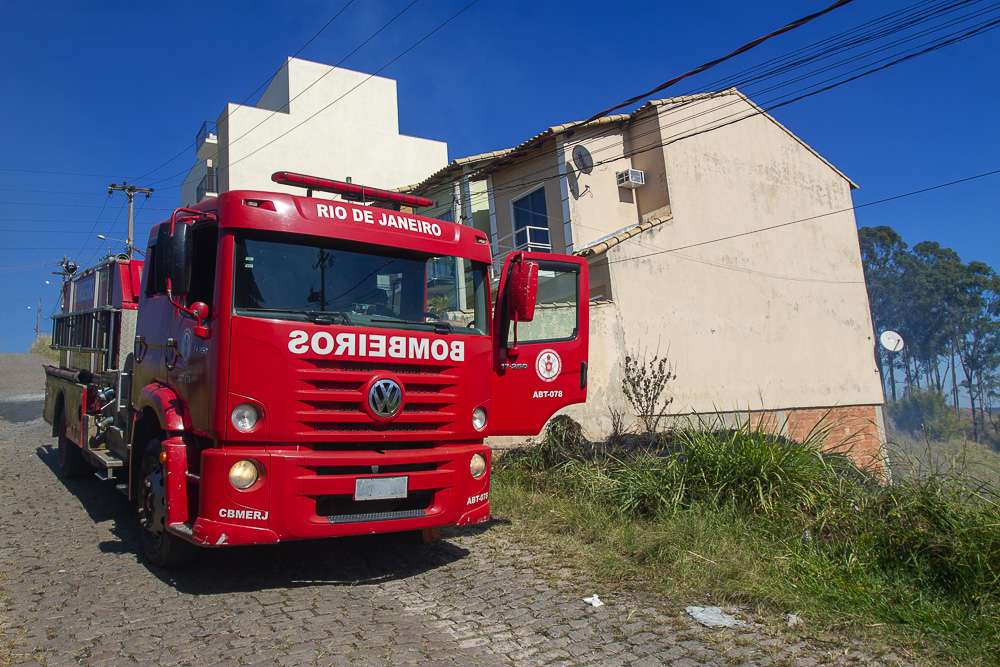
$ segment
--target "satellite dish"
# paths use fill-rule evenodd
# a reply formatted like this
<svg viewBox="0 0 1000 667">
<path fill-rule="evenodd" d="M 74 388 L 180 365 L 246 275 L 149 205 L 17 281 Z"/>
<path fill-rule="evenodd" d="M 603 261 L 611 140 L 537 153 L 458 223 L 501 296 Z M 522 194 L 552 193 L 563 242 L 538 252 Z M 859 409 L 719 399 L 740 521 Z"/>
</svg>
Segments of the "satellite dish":
<svg viewBox="0 0 1000 667">
<path fill-rule="evenodd" d="M 900 352 L 904 347 L 904 342 L 902 336 L 894 330 L 886 330 L 880 335 L 879 340 L 882 347 L 891 352 Z"/>
<path fill-rule="evenodd" d="M 577 169 L 585 174 L 589 174 L 593 170 L 594 162 L 591 154 L 587 148 L 581 144 L 577 144 L 572 151 L 572 160 Z"/>
</svg>

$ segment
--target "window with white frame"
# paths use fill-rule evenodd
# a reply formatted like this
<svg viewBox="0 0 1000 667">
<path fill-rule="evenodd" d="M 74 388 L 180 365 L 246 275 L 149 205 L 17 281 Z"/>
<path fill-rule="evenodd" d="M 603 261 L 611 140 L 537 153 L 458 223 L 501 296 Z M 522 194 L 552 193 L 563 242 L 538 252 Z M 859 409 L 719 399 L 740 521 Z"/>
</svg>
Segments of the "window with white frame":
<svg viewBox="0 0 1000 667">
<path fill-rule="evenodd" d="M 516 249 L 525 249 L 535 251 L 551 251 L 544 185 L 512 202 L 514 245 Z"/>
</svg>

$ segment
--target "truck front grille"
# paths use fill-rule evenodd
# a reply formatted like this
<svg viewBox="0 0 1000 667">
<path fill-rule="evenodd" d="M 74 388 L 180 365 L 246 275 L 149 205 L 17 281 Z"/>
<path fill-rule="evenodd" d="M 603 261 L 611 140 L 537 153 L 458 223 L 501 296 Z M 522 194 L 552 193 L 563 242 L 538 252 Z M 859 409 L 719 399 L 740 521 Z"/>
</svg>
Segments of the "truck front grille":
<svg viewBox="0 0 1000 667">
<path fill-rule="evenodd" d="M 353 465 L 321 466 L 316 468 L 316 474 L 321 475 L 368 475 L 377 473 L 384 474 L 393 474 L 432 471 L 439 469 L 439 464 L 434 462 L 416 463 L 380 465 L 373 466 L 369 465 Z M 373 470 L 374 466 L 378 470 Z"/>
<path fill-rule="evenodd" d="M 299 405 L 293 416 L 300 427 L 298 435 L 312 438 L 345 434 L 406 433 L 407 437 L 415 440 L 439 437 L 455 418 L 458 386 L 457 367 L 451 364 L 357 362 L 322 359 L 312 359 L 296 370 L 296 378 L 300 381 L 294 393 Z M 371 378 L 380 373 L 390 373 L 398 376 L 406 395 L 403 409 L 391 422 L 378 422 L 371 419 L 363 407 L 367 398 L 363 389 Z"/>
<path fill-rule="evenodd" d="M 351 495 L 331 495 L 319 496 L 316 501 L 316 515 L 327 518 L 332 523 L 341 523 L 384 520 L 403 518 L 413 518 L 424 516 L 433 501 L 434 490 L 412 491 L 407 498 L 379 500 L 355 501 Z"/>
</svg>

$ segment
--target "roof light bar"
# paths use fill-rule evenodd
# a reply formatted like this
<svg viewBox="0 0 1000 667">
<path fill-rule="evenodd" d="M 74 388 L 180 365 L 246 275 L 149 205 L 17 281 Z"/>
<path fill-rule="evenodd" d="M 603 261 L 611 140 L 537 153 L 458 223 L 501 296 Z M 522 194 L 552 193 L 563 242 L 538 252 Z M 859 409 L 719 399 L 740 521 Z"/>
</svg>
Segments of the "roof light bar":
<svg viewBox="0 0 1000 667">
<path fill-rule="evenodd" d="M 272 174 L 272 181 L 279 184 L 339 194 L 348 199 L 366 201 L 376 201 L 389 202 L 414 207 L 429 207 L 435 204 L 433 199 L 370 187 L 354 183 L 350 183 L 285 171 L 280 171 Z"/>
</svg>

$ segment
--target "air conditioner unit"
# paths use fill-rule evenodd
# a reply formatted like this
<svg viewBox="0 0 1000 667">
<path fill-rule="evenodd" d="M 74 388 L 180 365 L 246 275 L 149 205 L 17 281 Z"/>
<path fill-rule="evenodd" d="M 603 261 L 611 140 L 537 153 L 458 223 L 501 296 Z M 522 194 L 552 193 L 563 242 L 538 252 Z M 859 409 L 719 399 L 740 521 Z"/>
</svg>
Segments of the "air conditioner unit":
<svg viewBox="0 0 1000 667">
<path fill-rule="evenodd" d="M 616 173 L 618 187 L 622 188 L 635 189 L 645 184 L 645 174 L 642 170 L 634 169 L 627 169 Z"/>
</svg>

